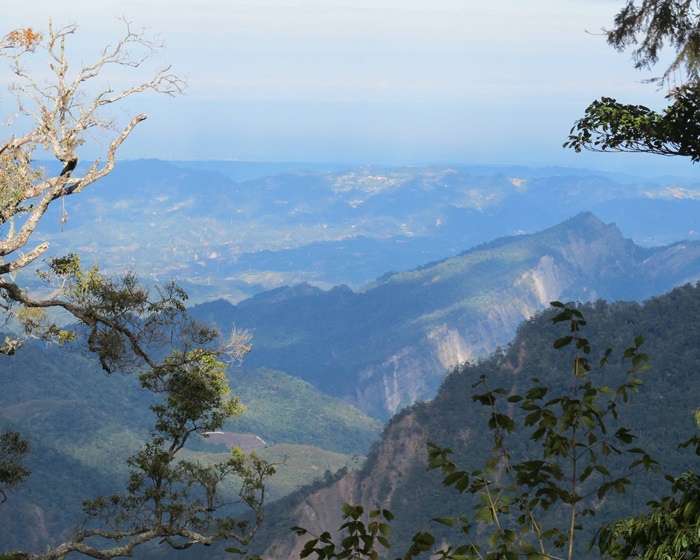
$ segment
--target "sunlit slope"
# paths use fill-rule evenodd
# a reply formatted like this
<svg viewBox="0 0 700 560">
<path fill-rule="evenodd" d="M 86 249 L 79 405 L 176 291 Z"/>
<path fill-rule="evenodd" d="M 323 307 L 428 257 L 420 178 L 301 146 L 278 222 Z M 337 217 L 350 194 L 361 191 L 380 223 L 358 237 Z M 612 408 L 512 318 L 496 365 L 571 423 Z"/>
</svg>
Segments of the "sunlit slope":
<svg viewBox="0 0 700 560">
<path fill-rule="evenodd" d="M 518 325 L 554 300 L 639 300 L 700 278 L 700 244 L 688 242 L 651 249 L 642 248 L 627 240 L 614 225 L 606 225 L 588 212 L 539 233 L 505 238 L 479 246 L 454 257 L 399 274 L 387 275 L 360 292 L 341 286 L 325 291 L 306 284 L 264 292 L 234 306 L 222 301 L 196 306 L 195 314 L 226 329 L 233 324 L 251 329 L 255 345 L 247 363 L 281 370 L 313 383 L 324 392 L 344 398 L 368 414 L 384 419 L 416 400 L 432 398 L 447 368 L 486 353 L 509 342 Z"/>
</svg>

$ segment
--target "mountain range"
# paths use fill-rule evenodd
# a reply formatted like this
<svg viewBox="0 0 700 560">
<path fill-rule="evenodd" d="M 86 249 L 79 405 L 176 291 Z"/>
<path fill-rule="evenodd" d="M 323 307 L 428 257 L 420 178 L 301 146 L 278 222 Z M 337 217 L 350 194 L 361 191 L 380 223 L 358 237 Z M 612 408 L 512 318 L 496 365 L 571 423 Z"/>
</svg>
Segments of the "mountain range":
<svg viewBox="0 0 700 560">
<path fill-rule="evenodd" d="M 470 470 L 482 468 L 494 444 L 483 406 L 472 399 L 480 380 L 485 377 L 490 390 L 501 386 L 507 395 L 524 394 L 535 376 L 550 388 L 565 386 L 569 381 L 573 350 L 555 348 L 554 340 L 569 333 L 568 325 L 553 325 L 551 319 L 557 310 L 548 310 L 522 324 L 514 340 L 505 350 L 486 359 L 457 367 L 446 376 L 435 398 L 405 409 L 390 420 L 363 467 L 323 486 L 302 490 L 272 505 L 268 515 L 276 522 L 275 530 L 266 530 L 258 544 L 264 557 L 297 558 L 305 540 L 284 527 L 300 526 L 317 535 L 325 531 L 334 533 L 341 524 L 341 507 L 344 503 L 360 504 L 369 509 L 390 509 L 393 513 L 391 558 L 403 553 L 415 532 L 429 530 L 455 545 L 464 544 L 464 536 L 429 521 L 433 518 L 459 514 L 473 517 L 474 501 L 469 493 L 460 494 L 453 488 L 444 488 L 439 472 L 427 472 L 427 441 L 452 450 L 459 468 Z M 595 364 L 609 346 L 613 350 L 607 367 L 590 373 L 595 382 L 614 387 L 625 379 L 628 365 L 620 358 L 636 337 L 644 337 L 643 350 L 650 358 L 650 368 L 640 374 L 643 385 L 625 401 L 618 401 L 616 421 L 607 417 L 608 428 L 627 426 L 635 437 L 634 446 L 643 448 L 660 462 L 663 472 L 676 476 L 688 470 L 697 471 L 697 457 L 690 449 L 679 449 L 679 444 L 698 434 L 694 416 L 700 400 L 697 365 L 700 358 L 697 336 L 700 329 L 700 286 L 687 285 L 640 304 L 635 302 L 596 302 L 578 307 L 587 321 L 579 335 L 587 337 L 591 346 L 591 364 Z M 594 516 L 584 518 L 577 557 L 593 557 L 586 547 L 598 526 L 641 511 L 647 501 L 670 493 L 668 482 L 661 475 L 631 476 L 632 484 L 623 494 L 610 493 L 594 503 Z M 522 427 L 504 442 L 507 449 L 515 457 L 541 458 L 539 446 L 528 438 L 527 429 Z M 611 453 L 608 467 L 612 472 L 629 473 L 622 459 Z M 477 542 L 490 532 L 476 529 L 469 536 Z M 517 408 L 503 409 L 517 419 Z"/>
<path fill-rule="evenodd" d="M 696 218 L 700 212 L 700 185 L 681 179 L 665 177 L 652 179 L 576 169 L 554 168 L 435 166 L 428 167 L 316 166 L 309 164 L 247 164 L 243 162 L 167 162 L 156 160 L 120 161 L 113 172 L 78 197 L 66 197 L 56 214 L 47 216 L 42 234 L 58 253 L 79 252 L 90 265 L 94 260 L 110 273 L 133 269 L 142 276 L 163 282 L 175 278 L 187 287 L 193 303 L 223 298 L 235 303 L 268 289 L 305 282 L 325 289 L 344 284 L 356 289 L 390 271 L 401 272 L 461 253 L 466 249 L 501 237 L 540 231 L 588 210 L 607 223 L 615 223 L 626 236 L 642 247 L 664 245 L 684 239 L 695 240 L 700 230 Z"/>
<path fill-rule="evenodd" d="M 0 549 L 41 550 L 68 536 L 82 517 L 82 500 L 120 491 L 125 483 L 127 473 L 126 458 L 135 453 L 147 441 L 154 419 L 148 408 L 153 403 L 151 395 L 140 389 L 136 376 L 105 373 L 93 357 L 35 344 L 28 344 L 15 354 L 0 361 L 3 389 L 0 393 L 0 428 L 11 426 L 27 437 L 33 450 L 27 461 L 33 475 L 18 490 L 8 493 L 8 500 L 0 506 Z M 381 426 L 346 403 L 324 395 L 307 383 L 279 372 L 262 369 L 231 369 L 228 373 L 232 390 L 249 410 L 225 425 L 227 435 L 258 438 L 265 444 L 256 451 L 267 460 L 280 464 L 277 475 L 267 488 L 270 499 L 276 499 L 299 487 L 340 469 L 357 466 L 379 434 Z M 227 445 L 195 440 L 187 452 L 201 460 L 225 460 L 229 453 Z"/>
<path fill-rule="evenodd" d="M 241 167 L 232 162 L 166 162 L 146 160 L 120 163 L 113 174 L 85 193 L 62 201 L 65 223 L 49 220 L 42 232 L 56 253 L 79 252 L 85 264 L 94 258 L 107 273 L 132 269 L 155 283 L 175 278 L 191 293 L 195 317 L 216 323 L 224 332 L 232 326 L 251 330 L 254 343 L 243 370 L 228 372 L 231 384 L 249 410 L 226 429 L 269 444 L 260 452 L 275 460 L 289 459 L 270 489 L 276 499 L 314 480 L 314 487 L 332 485 L 318 511 L 338 511 L 339 499 L 382 499 L 398 511 L 412 501 L 394 490 L 397 479 L 425 469 L 419 460 L 425 435 L 441 425 L 439 415 L 426 428 L 418 417 L 443 400 L 452 368 L 482 361 L 499 348 L 506 348 L 552 300 L 595 302 L 594 309 L 616 309 L 601 301 L 641 301 L 700 279 L 700 243 L 695 240 L 700 186 L 667 178 L 651 180 L 581 170 L 504 168 L 275 167 L 274 176 L 265 165 Z M 105 376 L 92 358 L 31 345 L 0 362 L 5 389 L 0 395 L 0 424 L 15 426 L 30 437 L 36 451 L 31 460 L 33 478 L 3 506 L 0 541 L 12 547 L 43 548 L 70 530 L 79 517 L 81 499 L 111 490 L 124 479 L 124 458 L 142 444 L 149 426 L 148 404 L 130 376 Z M 373 447 L 362 474 L 333 475 L 339 469 L 356 469 L 387 419 L 384 439 Z M 226 452 L 226 446 L 201 443 L 189 452 L 209 457 Z M 382 487 L 363 482 L 370 494 L 353 494 L 354 483 L 367 475 Z M 694 399 L 688 377 L 677 390 Z M 630 315 L 639 305 L 618 305 Z M 277 513 L 276 528 L 289 518 Z"/>
<path fill-rule="evenodd" d="M 222 301 L 201 304 L 192 309 L 195 316 L 225 329 L 233 325 L 244 326 L 252 331 L 254 344 L 248 364 L 278 369 L 307 380 L 323 392 L 344 399 L 371 416 L 385 420 L 405 406 L 434 396 L 446 371 L 457 364 L 483 357 L 511 340 L 519 324 L 547 306 L 550 301 L 642 300 L 700 278 L 700 242 L 686 241 L 662 247 L 643 248 L 624 238 L 617 227 L 605 224 L 587 212 L 541 232 L 503 238 L 407 272 L 385 275 L 358 292 L 342 285 L 327 291 L 305 284 L 263 292 L 235 305 Z"/>
</svg>

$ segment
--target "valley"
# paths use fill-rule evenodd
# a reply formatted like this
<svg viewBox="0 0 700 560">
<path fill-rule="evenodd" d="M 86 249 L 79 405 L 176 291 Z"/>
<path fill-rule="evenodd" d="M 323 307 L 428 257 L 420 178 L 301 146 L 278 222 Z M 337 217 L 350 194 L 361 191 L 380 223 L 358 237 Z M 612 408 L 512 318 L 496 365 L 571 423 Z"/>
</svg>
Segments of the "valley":
<svg viewBox="0 0 700 560">
<path fill-rule="evenodd" d="M 481 376 L 487 376 L 490 387 L 504 387 L 509 395 L 529 386 L 534 375 L 553 388 L 565 382 L 573 351 L 554 348 L 551 342 L 567 330 L 551 324 L 552 309 L 522 324 L 513 342 L 499 355 L 455 368 L 446 376 L 435 398 L 404 409 L 390 420 L 363 467 L 322 488 L 306 490 L 270 506 L 272 518 L 284 517 L 289 525 L 303 526 L 313 534 L 335 530 L 342 524 L 340 504 L 363 504 L 367 509 L 386 508 L 396 514 L 392 527 L 392 541 L 405 549 L 416 531 L 430 530 L 448 541 L 463 542 L 459 532 L 429 521 L 439 516 L 460 515 L 472 511 L 479 498 L 444 486 L 438 472 L 427 472 L 427 441 L 452 449 L 460 468 L 481 469 L 494 446 L 487 416 L 474 397 Z M 645 337 L 644 350 L 650 357 L 650 368 L 641 373 L 642 386 L 625 402 L 619 401 L 620 424 L 630 427 L 636 437 L 634 445 L 644 448 L 660 462 L 664 472 L 676 475 L 697 468 L 697 457 L 692 450 L 678 446 L 698 433 L 693 416 L 700 398 L 696 364 L 700 357 L 694 339 L 698 332 L 697 313 L 700 309 L 700 287 L 687 285 L 640 304 L 631 302 L 595 303 L 580 306 L 587 322 L 584 335 L 589 337 L 595 361 L 610 344 L 615 354 L 607 368 L 594 368 L 591 375 L 611 386 L 625 378 L 626 363 L 619 357 L 636 336 Z M 622 494 L 611 493 L 595 504 L 595 517 L 589 517 L 580 537 L 578 553 L 585 556 L 594 527 L 641 510 L 647 501 L 670 490 L 663 476 L 643 473 L 632 477 L 631 487 Z M 305 541 L 291 532 L 267 532 L 259 543 L 264 556 L 297 557 Z M 508 451 L 515 457 L 536 453 L 526 428 L 508 436 Z M 613 454 L 608 466 L 627 473 L 622 457 Z M 518 414 L 512 406 L 501 409 L 518 420 Z"/>
<path fill-rule="evenodd" d="M 55 254 L 77 252 L 115 274 L 132 269 L 153 284 L 174 279 L 188 289 L 192 315 L 227 332 L 232 327 L 249 329 L 254 344 L 242 367 L 228 371 L 229 382 L 247 410 L 225 427 L 229 436 L 265 442 L 255 452 L 281 465 L 269 489 L 276 532 L 295 514 L 311 527 L 320 520 L 335 526 L 342 501 L 360 501 L 402 512 L 411 520 L 412 482 L 434 488 L 416 473 L 425 468 L 424 441 L 454 425 L 456 411 L 441 403 L 455 369 L 479 363 L 499 348 L 512 353 L 511 341 L 543 321 L 539 316 L 552 300 L 590 302 L 595 314 L 619 301 L 640 302 L 700 280 L 700 247 L 696 232 L 700 186 L 670 178 L 648 179 L 602 174 L 588 170 L 504 168 L 274 167 L 236 165 L 230 162 L 171 162 L 141 160 L 123 163 L 95 189 L 66 203 L 67 222 L 49 221 L 40 235 L 51 242 Z M 0 399 L 0 419 L 28 435 L 36 452 L 30 463 L 35 476 L 3 506 L 13 520 L 0 534 L 5 544 L 41 548 L 63 537 L 80 515 L 82 497 L 111 491 L 125 480 L 124 458 L 144 443 L 149 423 L 148 401 L 131 376 L 103 374 L 94 358 L 35 344 L 0 362 L 6 388 Z M 228 451 L 225 443 L 198 441 L 186 452 L 193 458 L 220 459 Z M 265 528 L 260 542 L 280 550 L 298 546 Z M 446 436 L 474 434 L 476 420 L 468 414 Z M 683 377 L 683 401 L 677 423 L 695 397 L 690 378 Z M 61 479 L 60 472 L 81 472 L 78 487 Z M 663 453 L 671 453 L 661 442 L 678 440 L 666 435 L 651 436 Z M 638 302 L 619 308 L 641 314 Z M 431 418 L 434 410 L 450 415 L 449 419 Z M 28 277 L 29 290 L 45 289 Z M 409 535 L 412 520 L 398 534 Z"/>
</svg>

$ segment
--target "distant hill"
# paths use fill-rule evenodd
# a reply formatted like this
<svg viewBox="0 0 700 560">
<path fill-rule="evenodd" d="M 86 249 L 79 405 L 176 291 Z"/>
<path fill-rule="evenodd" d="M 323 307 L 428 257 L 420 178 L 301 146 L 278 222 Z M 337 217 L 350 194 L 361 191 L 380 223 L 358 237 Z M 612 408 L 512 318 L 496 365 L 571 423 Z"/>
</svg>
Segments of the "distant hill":
<svg viewBox="0 0 700 560">
<path fill-rule="evenodd" d="M 470 470 L 480 468 L 492 443 L 481 405 L 472 402 L 473 386 L 484 375 L 488 376 L 490 388 L 502 387 L 523 392 L 533 375 L 556 386 L 563 372 L 570 370 L 571 349 L 554 350 L 551 342 L 567 333 L 566 327 L 551 325 L 550 310 L 522 324 L 513 342 L 501 355 L 457 368 L 446 377 L 434 399 L 403 410 L 391 420 L 363 468 L 329 484 L 292 495 L 272 507 L 267 516 L 272 520 L 258 545 L 281 558 L 295 558 L 304 541 L 283 527 L 299 525 L 316 534 L 326 530 L 334 531 L 340 524 L 340 508 L 343 503 L 361 504 L 368 508 L 389 508 L 397 516 L 392 528 L 393 555 L 404 552 L 412 534 L 425 528 L 431 517 L 459 514 L 472 515 L 470 496 L 443 487 L 439 473 L 426 471 L 426 440 L 453 449 L 460 467 Z M 591 341 L 593 362 L 611 345 L 615 350 L 609 367 L 596 375 L 598 382 L 614 385 L 625 377 L 620 355 L 639 334 L 645 338 L 643 349 L 650 357 L 651 368 L 641 374 L 644 383 L 639 392 L 631 395 L 629 405 L 620 403 L 617 409 L 623 425 L 631 428 L 638 438 L 635 442 L 660 461 L 666 472 L 678 474 L 690 469 L 697 470 L 697 458 L 691 450 L 678 450 L 677 444 L 697 434 L 693 413 L 700 402 L 700 383 L 697 365 L 700 361 L 700 346 L 696 343 L 700 325 L 700 286 L 687 285 L 643 304 L 595 302 L 582 307 L 587 323 L 582 334 Z M 596 505 L 597 516 L 584 518 L 588 535 L 581 539 L 581 557 L 586 557 L 585 546 L 594 529 L 605 522 L 638 511 L 652 496 L 657 498 L 669 491 L 663 477 L 639 478 L 623 496 L 610 493 Z M 507 441 L 512 453 L 533 452 L 536 445 L 525 439 L 526 450 L 519 447 L 517 433 Z M 482 533 L 477 530 L 471 534 L 478 539 Z M 430 530 L 441 530 L 434 523 Z"/>
<path fill-rule="evenodd" d="M 359 292 L 342 285 L 327 291 L 305 284 L 264 292 L 235 305 L 223 301 L 201 304 L 192 311 L 201 319 L 215 323 L 222 329 L 245 326 L 253 332 L 253 351 L 247 360 L 250 365 L 282 370 L 306 380 L 328 394 L 341 397 L 371 416 L 385 419 L 412 402 L 433 397 L 448 367 L 481 356 L 509 343 L 518 325 L 555 300 L 591 301 L 598 300 L 641 300 L 700 278 L 700 242 L 683 242 L 663 247 L 643 248 L 624 238 L 617 226 L 604 224 L 592 214 L 585 213 L 538 233 L 502 238 L 441 261 L 434 262 L 408 272 L 386 275 Z"/>
<path fill-rule="evenodd" d="M 667 178 L 653 180 L 579 169 L 508 167 L 447 167 L 317 166 L 297 164 L 247 164 L 243 162 L 167 162 L 156 160 L 120 161 L 114 172 L 79 196 L 67 198 L 62 205 L 68 221 L 49 215 L 42 232 L 58 252 L 78 251 L 89 264 L 96 259 L 110 272 L 132 268 L 142 276 L 165 282 L 174 277 L 186 285 L 194 302 L 223 298 L 236 302 L 267 289 L 304 282 L 325 288 L 343 284 L 358 288 L 390 270 L 403 272 L 430 261 L 443 259 L 495 238 L 543 230 L 586 210 L 594 213 L 603 221 L 616 224 L 625 235 L 643 247 L 696 239 L 700 230 L 700 185 Z"/>
</svg>

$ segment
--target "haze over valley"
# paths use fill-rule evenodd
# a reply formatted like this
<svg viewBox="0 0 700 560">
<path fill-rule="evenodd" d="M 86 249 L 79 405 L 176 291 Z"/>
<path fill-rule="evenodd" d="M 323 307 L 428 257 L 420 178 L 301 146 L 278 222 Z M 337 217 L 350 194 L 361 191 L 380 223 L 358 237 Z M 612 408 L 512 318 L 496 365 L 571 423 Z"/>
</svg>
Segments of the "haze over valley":
<svg viewBox="0 0 700 560">
<path fill-rule="evenodd" d="M 66 222 L 48 221 L 42 232 L 58 253 L 77 252 L 115 274 L 131 268 L 152 283 L 174 278 L 191 292 L 194 316 L 223 328 L 244 327 L 253 333 L 253 348 L 240 371 L 229 371 L 230 382 L 249 410 L 225 428 L 227 433 L 256 436 L 265 457 L 289 458 L 269 491 L 274 499 L 339 470 L 358 468 L 384 423 L 407 406 L 436 397 L 447 372 L 460 364 L 486 358 L 494 349 L 508 347 L 520 324 L 548 307 L 550 301 L 642 301 L 700 279 L 700 247 L 695 229 L 700 186 L 683 179 L 634 177 L 579 169 L 552 168 L 431 166 L 427 167 L 265 165 L 224 162 L 195 163 L 139 160 L 122 162 L 104 184 L 79 199 L 65 201 Z M 54 479 L 63 468 L 82 469 L 95 492 L 103 492 L 124 474 L 110 466 L 110 458 L 136 448 L 144 439 L 143 396 L 128 378 L 104 378 L 93 359 L 32 346 L 7 362 L 14 373 L 0 405 L 3 418 L 32 436 L 36 448 L 52 457 L 50 466 L 32 462 L 35 476 L 4 505 L 17 517 L 3 537 L 13 544 L 40 543 L 60 537 L 62 522 L 79 513 L 78 489 Z M 191 453 L 224 453 L 226 444 L 201 442 Z M 45 500 L 49 483 L 59 491 L 61 510 Z M 40 383 L 26 369 L 44 370 Z M 105 410 L 103 401 L 120 405 Z"/>
</svg>

